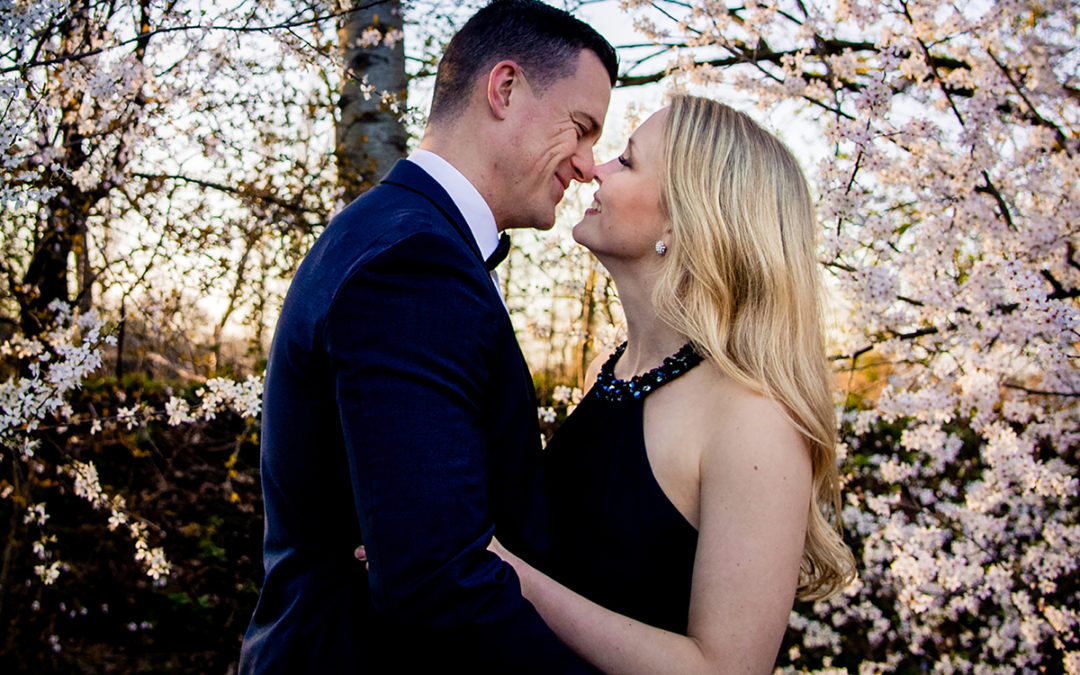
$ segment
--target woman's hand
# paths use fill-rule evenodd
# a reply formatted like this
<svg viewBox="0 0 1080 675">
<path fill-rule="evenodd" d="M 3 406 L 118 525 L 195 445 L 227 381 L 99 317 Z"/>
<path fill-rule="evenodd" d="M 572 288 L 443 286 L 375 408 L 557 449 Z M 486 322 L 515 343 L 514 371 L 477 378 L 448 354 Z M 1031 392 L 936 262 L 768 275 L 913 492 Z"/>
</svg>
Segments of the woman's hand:
<svg viewBox="0 0 1080 675">
<path fill-rule="evenodd" d="M 515 556 L 502 546 L 494 536 L 487 549 L 496 554 L 502 559 L 516 568 L 524 562 Z M 354 557 L 359 561 L 364 563 L 365 569 L 369 569 L 370 564 L 367 557 L 365 545 L 360 545 L 354 551 Z"/>
<path fill-rule="evenodd" d="M 500 557 L 505 562 L 511 565 L 514 569 L 519 578 L 524 593 L 529 575 L 533 570 L 531 566 L 523 560 L 509 551 L 493 536 L 488 546 L 488 550 Z"/>
<path fill-rule="evenodd" d="M 494 553 L 507 562 L 513 564 L 509 558 L 513 556 L 498 542 L 497 538 L 493 536 L 490 543 L 489 542 L 488 550 Z"/>
</svg>

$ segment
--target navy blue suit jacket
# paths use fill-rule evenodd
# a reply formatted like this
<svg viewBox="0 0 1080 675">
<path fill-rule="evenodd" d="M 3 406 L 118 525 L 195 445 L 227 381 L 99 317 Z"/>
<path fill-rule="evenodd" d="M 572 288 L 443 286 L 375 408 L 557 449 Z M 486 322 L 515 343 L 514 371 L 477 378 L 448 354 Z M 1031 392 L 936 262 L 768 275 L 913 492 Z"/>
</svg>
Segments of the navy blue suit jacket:
<svg viewBox="0 0 1080 675">
<path fill-rule="evenodd" d="M 261 472 L 265 503 L 264 583 L 241 653 L 240 673 L 420 672 L 462 663 L 471 671 L 527 673 L 588 672 L 587 668 L 558 640 L 522 595 L 513 569 L 485 549 L 493 532 L 509 548 L 541 562 L 547 545 L 539 468 L 539 434 L 533 384 L 504 307 L 464 219 L 444 190 L 422 168 L 401 160 L 382 182 L 336 215 L 301 264 L 284 303 L 267 365 L 262 418 Z M 352 555 L 361 540 L 368 550 L 370 573 Z"/>
</svg>

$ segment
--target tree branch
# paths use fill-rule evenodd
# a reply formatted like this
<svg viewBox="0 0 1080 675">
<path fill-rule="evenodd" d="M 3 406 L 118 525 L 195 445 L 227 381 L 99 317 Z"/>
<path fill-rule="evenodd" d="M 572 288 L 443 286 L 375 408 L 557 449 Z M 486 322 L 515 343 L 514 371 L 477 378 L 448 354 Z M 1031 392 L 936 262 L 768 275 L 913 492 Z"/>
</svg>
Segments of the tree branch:
<svg viewBox="0 0 1080 675">
<path fill-rule="evenodd" d="M 1053 300 L 1067 299 L 1080 297 L 1080 289 L 1076 288 L 1065 288 L 1050 271 L 1044 269 L 1040 271 L 1041 276 L 1052 286 L 1053 290 L 1046 298 Z"/>
<path fill-rule="evenodd" d="M 158 180 L 173 180 L 192 184 L 217 190 L 224 193 L 244 198 L 266 202 L 296 212 L 315 215 L 325 215 L 321 211 L 303 206 L 296 202 L 283 199 L 269 192 L 257 190 L 248 186 L 233 186 L 202 179 L 176 174 L 151 174 L 136 172 L 131 175 L 151 181 Z"/>
<path fill-rule="evenodd" d="M 794 56 L 801 53 L 811 53 L 820 58 L 839 55 L 845 51 L 879 53 L 880 50 L 875 43 L 866 41 L 858 42 L 835 39 L 827 39 L 815 34 L 813 37 L 814 47 L 775 51 L 757 46 L 751 47 L 739 42 L 733 43 L 727 47 L 733 56 L 695 62 L 695 66 L 729 67 L 734 65 L 764 62 L 780 65 L 785 56 Z M 617 86 L 622 87 L 638 86 L 657 82 L 669 75 L 667 70 L 640 75 L 624 75 L 619 77 Z M 930 65 L 949 70 L 959 69 L 970 70 L 970 65 L 958 59 L 932 55 L 927 52 L 926 57 Z M 857 82 L 842 81 L 841 87 L 854 91 L 863 88 Z M 828 79 L 820 75 L 804 72 L 801 76 L 810 81 Z M 689 44 L 679 44 L 657 45 L 669 48 L 689 48 Z M 961 89 L 950 89 L 953 93 L 966 94 L 972 93 Z M 903 51 L 897 53 L 902 57 L 909 57 L 910 53 Z M 647 45 L 631 45 L 638 47 Z"/>
<path fill-rule="evenodd" d="M 1053 131 L 1058 149 L 1070 156 L 1073 154 L 1068 145 L 1066 137 L 1059 127 L 1042 117 L 1034 105 L 1028 98 L 1020 84 L 1016 80 L 1011 72 L 994 54 L 991 50 L 987 50 L 987 55 L 1002 72 L 1029 110 L 1028 119 L 1033 121 L 1038 126 L 1042 126 Z"/>
<path fill-rule="evenodd" d="M 913 340 L 921 337 L 940 333 L 939 329 L 930 327 L 932 328 L 924 328 L 906 333 L 892 333 L 886 337 L 904 340 Z M 877 344 L 873 343 L 858 349 L 852 353 L 847 355 L 843 354 L 837 354 L 827 357 L 831 361 L 838 361 L 851 360 L 854 368 L 855 361 L 861 356 L 873 350 Z"/>
<path fill-rule="evenodd" d="M 1061 392 L 1035 389 L 1012 383 L 1004 383 L 1002 386 L 1006 388 L 1022 391 L 1029 394 L 1047 396 L 1067 397 L 1068 398 L 1080 397 L 1080 392 Z"/>
<path fill-rule="evenodd" d="M 0 74 L 15 72 L 24 72 L 29 69 L 80 60 L 131 44 L 135 44 L 144 48 L 148 40 L 157 35 L 189 31 L 223 31 L 237 33 L 262 33 L 280 30 L 288 30 L 319 23 L 383 4 L 386 0 L 375 0 L 363 5 L 302 20 L 291 20 L 272 25 L 246 26 L 212 25 L 189 25 L 160 28 L 141 32 L 134 37 L 109 45 L 87 51 L 61 55 L 52 58 L 0 68 Z"/>
</svg>

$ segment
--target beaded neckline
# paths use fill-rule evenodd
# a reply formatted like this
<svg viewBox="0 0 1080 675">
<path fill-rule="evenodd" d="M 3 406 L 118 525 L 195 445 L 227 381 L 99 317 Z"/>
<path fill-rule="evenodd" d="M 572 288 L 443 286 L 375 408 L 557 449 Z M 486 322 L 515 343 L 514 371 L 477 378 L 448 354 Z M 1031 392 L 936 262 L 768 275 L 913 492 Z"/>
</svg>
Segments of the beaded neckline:
<svg viewBox="0 0 1080 675">
<path fill-rule="evenodd" d="M 627 343 L 623 342 L 603 365 L 598 376 L 595 390 L 600 399 L 611 402 L 618 402 L 646 397 L 653 390 L 685 373 L 702 361 L 702 357 L 689 342 L 673 355 L 666 358 L 661 366 L 627 380 L 616 379 L 614 375 L 614 366 L 627 347 Z"/>
</svg>

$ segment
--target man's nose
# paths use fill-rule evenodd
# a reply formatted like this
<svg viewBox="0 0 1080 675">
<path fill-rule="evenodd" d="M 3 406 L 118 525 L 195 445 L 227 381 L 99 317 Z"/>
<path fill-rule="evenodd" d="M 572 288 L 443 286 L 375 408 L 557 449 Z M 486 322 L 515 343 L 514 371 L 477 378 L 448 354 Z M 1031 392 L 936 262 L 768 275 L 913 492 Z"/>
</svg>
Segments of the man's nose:
<svg viewBox="0 0 1080 675">
<path fill-rule="evenodd" d="M 578 181 L 584 183 L 590 182 L 594 179 L 595 167 L 595 161 L 591 147 L 579 151 L 572 156 L 571 160 L 571 164 L 573 168 L 573 178 Z"/>
</svg>

